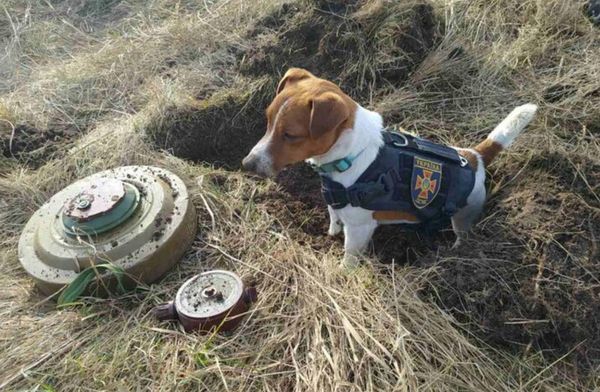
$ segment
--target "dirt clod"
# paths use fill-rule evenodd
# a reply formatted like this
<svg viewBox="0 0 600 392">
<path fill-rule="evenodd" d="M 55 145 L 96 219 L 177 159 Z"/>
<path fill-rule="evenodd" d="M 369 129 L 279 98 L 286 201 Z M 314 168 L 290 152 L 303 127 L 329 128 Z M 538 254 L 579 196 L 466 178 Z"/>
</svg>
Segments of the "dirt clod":
<svg viewBox="0 0 600 392">
<path fill-rule="evenodd" d="M 50 129 L 42 130 L 26 124 L 20 124 L 11 129 L 0 131 L 0 149 L 4 157 L 9 158 L 14 158 L 33 167 L 38 167 L 58 152 L 64 151 L 65 145 L 77 136 L 77 132 L 73 131 L 57 129 Z"/>
</svg>

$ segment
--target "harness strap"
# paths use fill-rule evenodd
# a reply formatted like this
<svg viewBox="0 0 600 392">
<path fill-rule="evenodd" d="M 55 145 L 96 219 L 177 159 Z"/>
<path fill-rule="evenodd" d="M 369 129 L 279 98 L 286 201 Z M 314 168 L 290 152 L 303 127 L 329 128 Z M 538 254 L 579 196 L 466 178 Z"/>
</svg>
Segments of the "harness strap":
<svg viewBox="0 0 600 392">
<path fill-rule="evenodd" d="M 340 184 L 324 176 L 321 176 L 322 182 L 322 193 L 325 199 L 326 203 L 336 210 L 344 207 L 349 204 L 355 207 L 359 207 L 371 201 L 376 198 L 393 191 L 394 184 L 392 175 L 389 171 L 379 176 L 377 181 L 362 183 L 356 183 L 347 188 Z"/>
<path fill-rule="evenodd" d="M 385 143 L 399 149 L 417 150 L 420 152 L 433 155 L 457 163 L 462 167 L 468 165 L 468 161 L 453 148 L 432 142 L 426 139 L 416 137 L 410 134 L 385 130 L 382 133 Z"/>
</svg>

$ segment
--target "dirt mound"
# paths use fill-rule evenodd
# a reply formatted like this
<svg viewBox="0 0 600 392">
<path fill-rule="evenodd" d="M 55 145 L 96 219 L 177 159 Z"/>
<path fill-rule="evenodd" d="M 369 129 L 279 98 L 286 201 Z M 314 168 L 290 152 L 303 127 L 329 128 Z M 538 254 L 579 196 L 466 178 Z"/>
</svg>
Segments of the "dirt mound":
<svg viewBox="0 0 600 392">
<path fill-rule="evenodd" d="M 210 163 L 231 168 L 238 168 L 241 160 L 264 132 L 266 123 L 264 110 L 273 96 L 276 84 L 286 69 L 293 66 L 306 68 L 318 75 L 338 82 L 357 99 L 368 95 L 375 87 L 398 82 L 405 79 L 416 67 L 435 43 L 438 36 L 437 25 L 431 6 L 423 2 L 404 2 L 392 5 L 379 1 L 371 2 L 300 1 L 283 5 L 272 13 L 259 20 L 246 32 L 244 50 L 232 47 L 227 50 L 237 54 L 237 69 L 244 79 L 233 81 L 229 87 L 216 92 L 198 91 L 193 98 L 170 106 L 154 120 L 147 130 L 153 144 L 182 158 Z"/>
<path fill-rule="evenodd" d="M 437 23 L 431 6 L 425 2 L 402 2 L 386 3 L 382 1 L 364 2 L 307 1 L 293 4 L 286 4 L 257 23 L 248 33 L 250 48 L 240 53 L 240 70 L 246 75 L 279 75 L 289 67 L 303 67 L 320 76 L 340 83 L 344 89 L 356 97 L 363 96 L 376 86 L 400 82 L 408 76 L 425 57 L 439 37 Z"/>
<path fill-rule="evenodd" d="M 41 130 L 26 124 L 19 124 L 12 129 L 4 128 L 0 134 L 0 149 L 4 157 L 9 158 L 15 158 L 20 162 L 32 167 L 38 167 L 52 157 L 58 152 L 65 149 L 65 145 L 75 137 L 78 133 L 65 130 L 53 129 Z"/>
</svg>

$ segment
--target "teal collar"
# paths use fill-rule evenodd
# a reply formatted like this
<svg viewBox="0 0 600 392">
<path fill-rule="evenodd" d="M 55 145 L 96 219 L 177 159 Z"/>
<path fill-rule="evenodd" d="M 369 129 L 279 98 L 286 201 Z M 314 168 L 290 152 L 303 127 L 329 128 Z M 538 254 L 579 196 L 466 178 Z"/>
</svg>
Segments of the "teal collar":
<svg viewBox="0 0 600 392">
<path fill-rule="evenodd" d="M 344 172 L 348 170 L 352 165 L 353 161 L 357 159 L 364 150 L 363 148 L 360 152 L 353 156 L 350 155 L 346 157 L 321 165 L 317 165 L 311 164 L 311 167 L 317 172 L 321 174 L 325 173 L 340 172 Z"/>
</svg>

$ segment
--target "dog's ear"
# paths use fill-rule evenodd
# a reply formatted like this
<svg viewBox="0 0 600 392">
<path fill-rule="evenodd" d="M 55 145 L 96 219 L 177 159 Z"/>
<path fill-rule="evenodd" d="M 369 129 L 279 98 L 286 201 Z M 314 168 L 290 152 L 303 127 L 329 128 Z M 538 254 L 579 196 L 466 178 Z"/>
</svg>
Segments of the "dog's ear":
<svg viewBox="0 0 600 392">
<path fill-rule="evenodd" d="M 294 83 L 307 78 L 314 77 L 311 73 L 304 69 L 298 68 L 290 68 L 285 74 L 278 84 L 277 90 L 276 94 L 278 94 L 289 84 Z"/>
<path fill-rule="evenodd" d="M 338 94 L 331 92 L 326 92 L 311 100 L 311 113 L 309 125 L 310 134 L 312 138 L 317 138 L 324 134 L 337 128 L 350 116 L 350 111 L 347 105 L 344 101 Z"/>
</svg>

